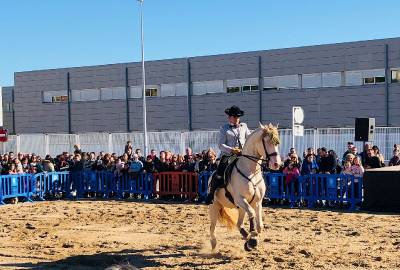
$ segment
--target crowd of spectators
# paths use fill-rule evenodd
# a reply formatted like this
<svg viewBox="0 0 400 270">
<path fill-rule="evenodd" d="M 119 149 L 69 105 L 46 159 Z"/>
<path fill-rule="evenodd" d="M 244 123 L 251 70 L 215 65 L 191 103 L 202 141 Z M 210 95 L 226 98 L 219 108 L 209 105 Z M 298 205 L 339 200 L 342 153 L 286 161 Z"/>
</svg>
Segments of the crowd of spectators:
<svg viewBox="0 0 400 270">
<path fill-rule="evenodd" d="M 84 170 L 105 171 L 110 171 L 117 175 L 146 172 L 150 173 L 170 171 L 191 172 L 214 171 L 217 167 L 217 156 L 215 151 L 211 148 L 200 153 L 193 153 L 191 148 L 187 148 L 184 155 L 179 154 L 175 154 L 170 151 L 162 151 L 157 154 L 155 150 L 151 150 L 150 154 L 144 157 L 140 149 L 133 150 L 132 143 L 128 141 L 122 155 L 118 155 L 115 153 L 106 153 L 102 151 L 97 156 L 95 152 L 83 152 L 79 145 L 75 145 L 73 154 L 65 152 L 53 158 L 48 154 L 44 159 L 34 154 L 23 154 L 19 153 L 15 156 L 13 152 L 8 153 L 0 156 L 1 174 L 18 174 L 29 173 L 33 174 L 42 172 L 65 171 L 75 172 Z"/>
<path fill-rule="evenodd" d="M 133 150 L 132 143 L 128 140 L 122 154 L 100 152 L 97 156 L 95 152 L 83 152 L 78 145 L 74 145 L 74 150 L 72 154 L 65 152 L 53 158 L 48 154 L 43 160 L 40 156 L 33 154 L 15 154 L 11 152 L 0 156 L 0 168 L 2 174 L 11 174 L 34 173 L 58 171 L 70 171 L 74 172 L 86 169 L 98 171 L 110 171 L 117 175 L 128 173 L 135 173 L 146 172 L 150 173 L 170 171 L 192 172 L 213 171 L 217 169 L 218 161 L 216 152 L 211 148 L 200 153 L 193 153 L 191 149 L 187 148 L 184 155 L 175 154 L 170 151 L 162 151 L 158 153 L 153 149 L 148 156 L 143 156 L 141 149 Z M 357 176 L 362 176 L 365 169 L 372 168 L 377 168 L 385 166 L 384 158 L 378 147 L 366 143 L 362 152 L 358 152 L 357 148 L 352 142 L 348 142 L 347 149 L 340 160 L 334 150 L 328 150 L 324 147 L 320 148 L 315 152 L 313 148 L 308 148 L 300 157 L 294 148 L 291 148 L 279 171 L 287 175 L 287 182 L 302 175 L 321 173 L 326 174 L 349 174 Z M 394 145 L 393 156 L 389 162 L 388 166 L 400 165 L 400 145 Z M 268 170 L 265 165 L 264 169 Z"/>
</svg>

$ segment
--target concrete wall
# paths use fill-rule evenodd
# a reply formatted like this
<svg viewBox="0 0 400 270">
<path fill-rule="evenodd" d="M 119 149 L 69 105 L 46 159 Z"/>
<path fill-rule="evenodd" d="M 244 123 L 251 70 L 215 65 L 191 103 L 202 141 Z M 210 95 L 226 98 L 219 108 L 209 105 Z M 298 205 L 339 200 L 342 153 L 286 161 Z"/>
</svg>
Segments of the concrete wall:
<svg viewBox="0 0 400 270">
<path fill-rule="evenodd" d="M 190 77 L 192 82 L 249 78 L 312 73 L 385 68 L 386 44 L 389 52 L 389 68 L 400 67 L 400 38 L 313 46 L 285 49 L 195 57 L 187 59 L 175 59 L 146 62 L 146 85 L 188 82 L 188 60 L 190 63 Z M 283 127 L 289 127 L 291 123 L 291 106 L 300 104 L 305 110 L 306 118 L 305 127 L 333 127 L 354 126 L 354 117 L 375 117 L 379 126 L 386 125 L 385 83 L 380 85 L 286 90 L 273 90 L 245 93 L 226 93 L 191 96 L 191 116 L 193 129 L 216 129 L 226 121 L 225 108 L 234 105 L 240 106 L 246 113 L 243 119 L 252 128 L 256 127 L 259 121 L 278 123 Z M 68 132 L 68 103 L 48 104 L 42 102 L 42 91 L 67 90 L 67 73 L 69 73 L 70 90 L 111 87 L 121 87 L 141 85 L 141 63 L 129 63 L 108 65 L 15 73 L 15 128 L 18 133 L 49 132 Z M 142 99 L 130 99 L 128 109 L 126 100 L 71 102 L 71 131 L 76 132 L 127 132 L 129 126 L 131 131 L 142 130 Z M 184 130 L 189 128 L 189 114 L 188 97 L 151 97 L 147 99 L 148 130 Z M 396 83 L 389 85 L 389 125 L 400 126 L 400 106 L 397 101 L 400 96 L 400 86 Z M 261 71 L 258 65 L 261 58 Z M 260 97 L 261 101 L 261 120 L 260 117 Z"/>
</svg>

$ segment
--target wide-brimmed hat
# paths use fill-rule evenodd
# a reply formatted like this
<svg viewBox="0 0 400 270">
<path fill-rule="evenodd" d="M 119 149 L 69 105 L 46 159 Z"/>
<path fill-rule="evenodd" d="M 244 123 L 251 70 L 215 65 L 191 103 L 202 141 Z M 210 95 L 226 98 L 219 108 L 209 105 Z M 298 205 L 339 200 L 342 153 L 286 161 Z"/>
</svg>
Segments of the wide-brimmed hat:
<svg viewBox="0 0 400 270">
<path fill-rule="evenodd" d="M 244 115 L 244 112 L 238 107 L 234 105 L 235 106 L 233 106 L 229 108 L 225 109 L 225 113 L 229 116 L 234 116 L 239 117 Z"/>
</svg>

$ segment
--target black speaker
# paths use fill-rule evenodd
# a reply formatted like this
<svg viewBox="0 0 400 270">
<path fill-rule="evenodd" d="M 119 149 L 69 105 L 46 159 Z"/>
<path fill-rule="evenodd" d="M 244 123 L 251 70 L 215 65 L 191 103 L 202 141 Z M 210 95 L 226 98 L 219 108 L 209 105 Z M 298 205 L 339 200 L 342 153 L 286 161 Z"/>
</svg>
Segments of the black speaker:
<svg viewBox="0 0 400 270">
<path fill-rule="evenodd" d="M 375 118 L 356 118 L 355 121 L 355 141 L 372 142 L 374 139 L 375 122 Z"/>
</svg>

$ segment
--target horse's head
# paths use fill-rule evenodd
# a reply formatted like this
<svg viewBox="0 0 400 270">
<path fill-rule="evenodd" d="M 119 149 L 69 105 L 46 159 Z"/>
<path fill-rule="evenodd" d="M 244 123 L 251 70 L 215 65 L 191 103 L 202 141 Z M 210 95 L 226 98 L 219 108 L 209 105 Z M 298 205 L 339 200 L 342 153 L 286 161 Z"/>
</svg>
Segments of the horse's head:
<svg viewBox="0 0 400 270">
<path fill-rule="evenodd" d="M 270 169 L 276 170 L 280 168 L 281 162 L 281 158 L 278 150 L 278 146 L 280 143 L 280 139 L 278 131 L 278 127 L 273 126 L 271 123 L 265 126 L 260 123 L 260 129 L 262 130 L 261 135 L 261 140 L 258 141 L 257 146 L 257 150 L 260 156 L 264 156 L 264 159 L 268 160 L 268 165 Z"/>
</svg>

